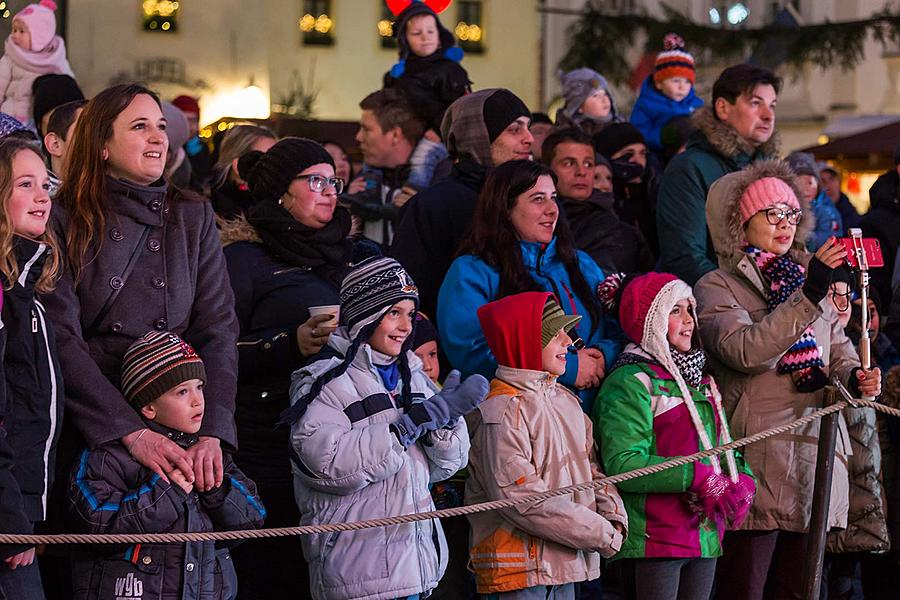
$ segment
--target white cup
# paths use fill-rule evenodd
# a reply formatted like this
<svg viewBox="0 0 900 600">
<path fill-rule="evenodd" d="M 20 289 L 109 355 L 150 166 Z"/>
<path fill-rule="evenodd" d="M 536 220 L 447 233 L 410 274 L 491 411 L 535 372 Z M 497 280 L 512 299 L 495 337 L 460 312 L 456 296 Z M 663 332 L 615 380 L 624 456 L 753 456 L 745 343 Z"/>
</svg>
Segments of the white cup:
<svg viewBox="0 0 900 600">
<path fill-rule="evenodd" d="M 340 305 L 323 305 L 319 306 L 312 306 L 308 308 L 308 310 L 310 317 L 324 314 L 333 316 L 333 319 L 325 322 L 321 326 L 328 327 L 338 327 L 339 321 Z"/>
</svg>

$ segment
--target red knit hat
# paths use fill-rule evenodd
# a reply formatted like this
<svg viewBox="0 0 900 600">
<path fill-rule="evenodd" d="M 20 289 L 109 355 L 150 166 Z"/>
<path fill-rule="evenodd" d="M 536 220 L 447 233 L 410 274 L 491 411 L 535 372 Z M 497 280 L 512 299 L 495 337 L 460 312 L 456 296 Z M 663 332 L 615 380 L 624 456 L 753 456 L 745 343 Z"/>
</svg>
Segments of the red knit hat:
<svg viewBox="0 0 900 600">
<path fill-rule="evenodd" d="M 667 79 L 677 77 L 683 77 L 687 79 L 693 84 L 695 83 L 695 69 L 693 56 L 685 50 L 684 40 L 676 34 L 670 33 L 665 36 L 663 44 L 663 51 L 657 55 L 653 76 L 654 83 L 658 84 Z"/>
<path fill-rule="evenodd" d="M 173 99 L 171 103 L 184 113 L 189 113 L 199 115 L 200 113 L 200 107 L 197 99 L 187 95 L 181 95 Z"/>
<path fill-rule="evenodd" d="M 678 279 L 675 275 L 667 273 L 652 273 L 639 276 L 630 282 L 622 292 L 619 308 L 620 321 L 625 334 L 634 342 L 640 345 L 643 341 L 645 325 L 648 315 L 661 289 L 669 283 Z"/>
</svg>

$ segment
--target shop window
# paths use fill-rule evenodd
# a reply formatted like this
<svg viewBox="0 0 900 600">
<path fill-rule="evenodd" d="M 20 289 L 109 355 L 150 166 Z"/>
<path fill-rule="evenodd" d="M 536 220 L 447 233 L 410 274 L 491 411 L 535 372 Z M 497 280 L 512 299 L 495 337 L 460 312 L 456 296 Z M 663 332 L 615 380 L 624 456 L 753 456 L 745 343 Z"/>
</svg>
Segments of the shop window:
<svg viewBox="0 0 900 600">
<path fill-rule="evenodd" d="M 330 0 L 304 0 L 304 13 L 299 22 L 299 27 L 302 33 L 302 40 L 305 45 L 332 45 L 334 41 L 334 32 L 335 24 L 332 14 Z"/>
<path fill-rule="evenodd" d="M 173 33 L 177 31 L 177 20 L 180 2 L 177 0 L 143 0 L 142 4 L 143 18 L 143 29 L 147 31 Z"/>
<path fill-rule="evenodd" d="M 484 43 L 483 2 L 474 0 L 461 0 L 458 4 L 458 21 L 454 29 L 454 33 L 459 41 L 460 46 L 466 53 L 481 53 L 485 51 Z"/>
<path fill-rule="evenodd" d="M 380 39 L 381 47 L 387 49 L 396 49 L 398 45 L 396 40 L 392 35 L 393 23 L 396 18 L 383 0 L 377 0 L 381 7 L 381 15 L 380 19 L 377 23 L 377 29 Z"/>
</svg>

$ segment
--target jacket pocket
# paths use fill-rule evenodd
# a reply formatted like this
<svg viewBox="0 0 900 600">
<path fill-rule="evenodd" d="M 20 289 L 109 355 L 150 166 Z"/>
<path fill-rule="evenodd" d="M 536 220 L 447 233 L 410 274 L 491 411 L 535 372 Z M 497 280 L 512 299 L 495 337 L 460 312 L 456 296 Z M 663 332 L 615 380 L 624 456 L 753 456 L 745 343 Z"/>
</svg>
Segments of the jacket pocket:
<svg viewBox="0 0 900 600">
<path fill-rule="evenodd" d="M 143 600 L 157 600 L 162 598 L 164 571 L 161 564 L 152 564 L 146 565 L 139 561 L 136 565 L 124 559 L 103 559 L 96 563 L 95 573 L 97 577 L 97 584 L 93 589 L 96 593 L 89 596 L 90 600 L 128 600 L 133 598 Z"/>
<path fill-rule="evenodd" d="M 321 555 L 322 582 L 325 588 L 341 588 L 351 585 L 389 578 L 386 533 L 385 526 L 354 531 L 333 532 L 324 536 L 320 551 Z M 403 533 L 415 525 L 391 526 L 392 534 L 396 533 L 393 543 L 402 546 L 416 543 L 414 539 L 406 539 Z M 348 519 L 350 505 L 346 505 L 337 511 L 331 519 L 332 523 L 357 520 L 355 515 Z M 408 565 L 394 564 L 396 569 L 410 568 Z"/>
</svg>

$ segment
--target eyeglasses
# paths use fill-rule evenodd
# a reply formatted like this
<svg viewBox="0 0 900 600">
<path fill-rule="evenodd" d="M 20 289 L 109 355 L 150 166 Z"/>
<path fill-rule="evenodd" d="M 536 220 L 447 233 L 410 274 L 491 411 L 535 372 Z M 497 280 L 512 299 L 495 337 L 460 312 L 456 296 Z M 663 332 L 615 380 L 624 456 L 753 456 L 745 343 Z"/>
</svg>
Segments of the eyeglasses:
<svg viewBox="0 0 900 600">
<path fill-rule="evenodd" d="M 316 193 L 323 193 L 329 187 L 334 188 L 336 194 L 341 194 L 344 188 L 345 180 L 334 177 L 327 177 L 316 174 L 310 174 L 306 175 L 298 175 L 293 179 L 307 179 L 309 190 Z"/>
<path fill-rule="evenodd" d="M 785 210 L 777 207 L 773 207 L 758 212 L 765 213 L 767 221 L 774 226 L 780 224 L 783 219 L 787 218 L 789 224 L 796 225 L 800 222 L 803 212 L 801 209 L 797 209 Z"/>
</svg>

